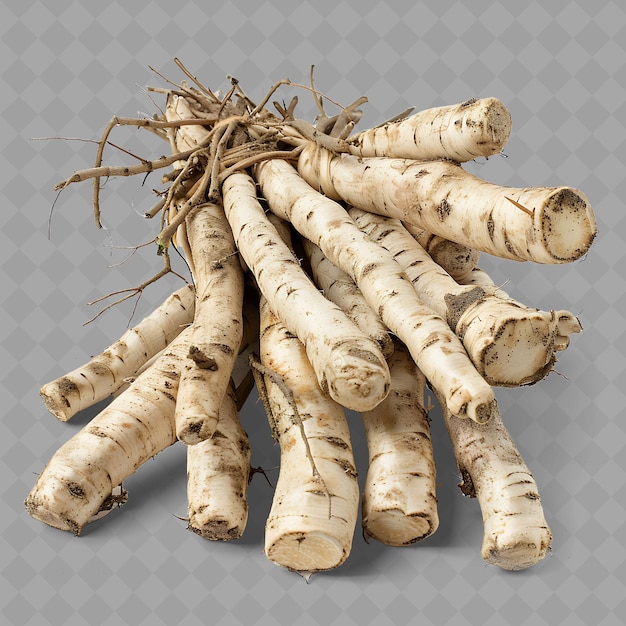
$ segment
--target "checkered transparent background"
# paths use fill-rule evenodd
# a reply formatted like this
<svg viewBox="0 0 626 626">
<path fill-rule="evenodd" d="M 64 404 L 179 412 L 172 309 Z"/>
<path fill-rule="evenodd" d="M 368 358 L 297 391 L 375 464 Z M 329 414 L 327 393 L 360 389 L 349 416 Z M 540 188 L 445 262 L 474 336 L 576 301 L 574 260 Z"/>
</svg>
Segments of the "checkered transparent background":
<svg viewBox="0 0 626 626">
<path fill-rule="evenodd" d="M 1 622 L 18 625 L 298 624 L 439 624 L 617 625 L 625 613 L 625 423 L 624 419 L 625 290 L 626 11 L 618 1 L 529 3 L 463 2 L 248 2 L 10 2 L 1 3 L 0 60 L 2 155 L 0 174 L 4 222 L 0 234 L 2 288 L 1 555 Z M 599 235 L 587 257 L 571 265 L 548 267 L 485 259 L 482 265 L 518 299 L 543 309 L 569 309 L 580 317 L 585 330 L 559 359 L 558 372 L 530 388 L 497 391 L 503 416 L 539 485 L 554 538 L 553 555 L 531 570 L 510 574 L 485 565 L 479 555 L 483 529 L 477 502 L 462 498 L 447 438 L 435 414 L 433 429 L 439 483 L 440 529 L 421 545 L 400 549 L 365 543 L 358 533 L 348 562 L 336 571 L 314 577 L 310 583 L 269 563 L 263 555 L 263 527 L 272 491 L 260 474 L 250 484 L 251 523 L 241 541 L 224 544 L 208 542 L 186 531 L 178 516 L 186 514 L 184 450 L 173 445 L 128 480 L 129 504 L 75 538 L 28 518 L 22 503 L 36 476 L 56 448 L 87 422 L 96 409 L 64 425 L 45 412 L 37 394 L 41 384 L 84 362 L 124 332 L 133 311 L 129 302 L 84 325 L 96 311 L 86 303 L 115 289 L 136 284 L 156 269 L 154 251 L 147 247 L 126 260 L 130 247 L 149 238 L 151 225 L 139 216 L 151 204 L 153 180 L 108 180 L 103 196 L 105 230 L 96 230 L 91 212 L 89 184 L 68 189 L 57 200 L 53 184 L 94 160 L 94 141 L 112 116 L 151 114 L 161 102 L 143 87 L 165 85 L 156 72 L 178 82 L 182 77 L 172 60 L 177 56 L 206 84 L 216 89 L 228 87 L 227 75 L 234 75 L 254 100 L 280 77 L 306 83 L 313 63 L 318 88 L 345 104 L 367 94 L 363 129 L 410 107 L 425 108 L 489 95 L 502 99 L 513 115 L 513 132 L 504 154 L 467 167 L 491 182 L 515 186 L 572 185 L 586 191 L 598 215 Z M 260 407 L 253 396 L 241 415 L 253 447 L 253 465 L 271 468 L 279 461 Z M 143 156 L 161 154 L 159 140 L 141 131 L 119 128 L 113 140 Z M 148 289 L 137 305 L 136 320 L 159 303 L 178 282 L 164 281 Z M 366 454 L 358 418 L 351 415 L 357 459 L 363 478 Z M 313 104 L 300 93 L 300 115 L 312 120 Z"/>
</svg>

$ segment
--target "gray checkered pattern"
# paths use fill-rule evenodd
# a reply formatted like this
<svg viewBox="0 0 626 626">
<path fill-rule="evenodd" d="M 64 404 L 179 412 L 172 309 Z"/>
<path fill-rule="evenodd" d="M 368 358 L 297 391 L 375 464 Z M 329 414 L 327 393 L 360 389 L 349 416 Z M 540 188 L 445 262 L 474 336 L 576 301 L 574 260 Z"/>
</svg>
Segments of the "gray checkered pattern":
<svg viewBox="0 0 626 626">
<path fill-rule="evenodd" d="M 0 50 L 2 157 L 0 169 L 4 222 L 0 234 L 2 289 L 1 555 L 1 622 L 16 625 L 151 625 L 319 624 L 584 625 L 613 626 L 623 621 L 626 572 L 624 371 L 626 306 L 624 199 L 626 195 L 626 11 L 619 1 L 573 2 L 349 2 L 342 0 L 239 2 L 9 2 L 2 3 Z M 422 108 L 485 96 L 499 96 L 511 111 L 515 127 L 505 155 L 468 165 L 472 171 L 492 182 L 521 186 L 571 184 L 587 192 L 598 215 L 599 237 L 586 258 L 568 266 L 543 267 L 485 258 L 483 265 L 515 298 L 542 308 L 569 309 L 579 316 L 585 329 L 559 359 L 558 372 L 533 387 L 497 392 L 503 415 L 539 485 L 554 537 L 553 554 L 532 570 L 511 574 L 486 566 L 479 556 L 482 528 L 478 504 L 461 496 L 452 456 L 439 418 L 432 423 L 439 476 L 440 530 L 421 545 L 400 549 L 368 544 L 356 535 L 351 559 L 337 571 L 312 578 L 311 584 L 269 563 L 263 555 L 263 528 L 272 490 L 259 474 L 250 489 L 251 521 L 242 540 L 224 545 L 206 541 L 186 531 L 178 517 L 186 514 L 184 450 L 174 445 L 128 480 L 129 504 L 76 538 L 29 519 L 22 503 L 44 463 L 96 410 L 63 425 L 44 411 L 37 394 L 39 385 L 82 363 L 124 331 L 134 311 L 129 302 L 84 325 L 95 312 L 86 302 L 121 287 L 134 285 L 156 268 L 153 248 L 145 248 L 127 260 L 127 247 L 148 239 L 151 226 L 139 215 L 151 205 L 153 180 L 109 180 L 103 190 L 104 230 L 94 228 L 88 184 L 68 189 L 57 200 L 52 185 L 93 160 L 94 143 L 113 114 L 132 116 L 156 110 L 142 86 L 164 84 L 149 66 L 175 81 L 183 78 L 172 61 L 176 55 L 212 89 L 228 88 L 227 74 L 235 75 L 254 100 L 280 77 L 307 83 L 310 64 L 315 64 L 317 87 L 345 105 L 363 94 L 369 97 L 361 127 L 374 125 L 412 105 Z M 253 445 L 253 466 L 274 467 L 279 460 L 259 405 L 253 397 L 241 415 Z M 121 128 L 112 140 L 145 156 L 164 149 L 151 134 Z M 136 320 L 156 306 L 177 283 L 173 279 L 151 287 L 137 305 Z M 354 439 L 362 476 L 366 458 L 360 425 L 354 417 Z M 311 119 L 315 108 L 301 93 L 300 114 Z M 80 138 L 84 141 L 32 140 L 39 137 Z M 122 159 L 110 151 L 109 163 Z"/>
</svg>

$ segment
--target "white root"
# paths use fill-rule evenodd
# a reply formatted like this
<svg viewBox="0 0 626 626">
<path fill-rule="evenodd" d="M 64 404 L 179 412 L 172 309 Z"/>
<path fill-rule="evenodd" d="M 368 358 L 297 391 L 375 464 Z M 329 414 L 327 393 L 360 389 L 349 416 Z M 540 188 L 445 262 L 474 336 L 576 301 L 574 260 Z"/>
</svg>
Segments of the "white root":
<svg viewBox="0 0 626 626">
<path fill-rule="evenodd" d="M 553 536 L 545 518 L 536 482 L 505 426 L 498 411 L 487 424 L 478 424 L 452 416 L 443 406 L 443 413 L 457 463 L 462 478 L 461 489 L 465 495 L 477 498 L 481 509 L 484 526 L 484 534 L 481 552 L 482 557 L 486 562 L 507 570 L 525 569 L 538 563 L 548 554 Z"/>
<path fill-rule="evenodd" d="M 347 139 L 353 155 L 367 157 L 377 156 L 406 158 L 420 160 L 450 159 L 459 162 L 469 161 L 479 157 L 487 157 L 501 152 L 510 135 L 511 129 L 511 116 L 504 104 L 499 99 L 491 98 L 471 99 L 459 104 L 442 106 L 417 112 L 403 119 L 360 132 Z"/>
<path fill-rule="evenodd" d="M 80 411 L 91 406 L 108 397 L 124 384 L 125 380 L 134 376 L 141 367 L 171 342 L 192 321 L 194 313 L 194 291 L 192 285 L 185 285 L 170 296 L 154 311 L 135 326 L 126 331 L 120 338 L 100 354 L 78 368 L 44 385 L 39 392 L 46 408 L 61 421 L 67 421 Z"/>
<path fill-rule="evenodd" d="M 114 489 L 130 476 L 146 461 L 176 442 L 174 414 L 180 367 L 188 352 L 188 328 L 166 348 L 154 365 L 141 374 L 125 392 L 114 400 L 84 427 L 57 450 L 40 474 L 25 503 L 30 516 L 52 526 L 79 535 L 84 527 L 106 504 Z"/>
<path fill-rule="evenodd" d="M 322 249 L 325 255 L 352 278 L 373 310 L 377 312 L 387 327 L 407 345 L 415 362 L 433 386 L 440 390 L 453 413 L 481 421 L 488 419 L 495 399 L 491 388 L 473 366 L 461 342 L 443 319 L 420 301 L 408 277 L 389 252 L 373 241 L 359 229 L 343 207 L 309 187 L 293 167 L 284 161 L 273 160 L 262 163 L 256 171 L 260 186 L 272 212 L 291 222 L 295 229 Z"/>
<path fill-rule="evenodd" d="M 359 491 L 348 426 L 343 408 L 329 397 L 318 385 L 303 345 L 272 312 L 266 300 L 261 298 L 261 317 L 260 354 L 263 381 L 260 392 L 265 399 L 266 409 L 272 430 L 281 450 L 279 476 L 265 530 L 265 552 L 269 560 L 280 566 L 299 572 L 312 572 L 337 568 L 350 554 L 358 513 Z"/>
<path fill-rule="evenodd" d="M 331 198 L 340 199 L 360 209 L 398 219 L 432 233 L 493 255 L 518 261 L 529 260 L 540 263 L 560 263 L 571 262 L 585 255 L 597 232 L 595 216 L 587 198 L 582 192 L 570 187 L 540 188 L 516 188 L 499 186 L 482 180 L 463 169 L 462 165 L 449 161 L 420 161 L 381 157 L 361 158 L 346 154 L 336 155 L 310 142 L 301 152 L 297 169 L 309 184 Z"/>
<path fill-rule="evenodd" d="M 412 360 L 405 346 L 396 341 L 393 354 L 389 358 L 391 377 L 391 388 L 388 396 L 380 405 L 371 411 L 362 413 L 368 449 L 369 463 L 362 499 L 362 524 L 365 535 L 388 545 L 399 546 L 412 544 L 429 536 L 435 532 L 439 523 L 436 493 L 436 472 L 428 416 L 424 408 L 424 395 L 425 379 Z"/>
<path fill-rule="evenodd" d="M 186 444 L 195 444 L 210 437 L 215 429 L 220 409 L 241 344 L 243 333 L 242 309 L 243 305 L 244 278 L 230 228 L 221 205 L 208 203 L 194 207 L 187 218 L 187 234 L 192 247 L 195 272 L 194 277 L 196 292 L 195 314 L 191 328 L 189 354 L 182 371 L 176 408 L 176 421 L 177 437 Z"/>
<path fill-rule="evenodd" d="M 477 370 L 490 385 L 517 386 L 537 382 L 551 371 L 555 361 L 555 351 L 562 348 L 562 339 L 555 340 L 567 328 L 564 319 L 566 312 L 545 311 L 530 308 L 511 299 L 504 299 L 490 294 L 477 285 L 460 285 L 447 274 L 403 227 L 402 222 L 351 208 L 350 214 L 360 228 L 391 253 L 408 275 L 422 301 L 445 319 L 460 338 Z M 579 325 L 569 324 L 574 330 L 580 331 Z M 569 320 L 576 320 L 570 313 Z"/>
<path fill-rule="evenodd" d="M 428 253 L 432 259 L 454 279 L 458 282 L 462 282 L 478 264 L 481 252 L 475 249 L 427 232 L 408 223 L 403 223 L 404 227 Z"/>
<path fill-rule="evenodd" d="M 303 343 L 321 388 L 342 405 L 355 410 L 366 410 L 378 404 L 387 394 L 389 382 L 388 366 L 376 343 L 360 331 L 341 309 L 326 299 L 303 271 L 297 260 L 267 218 L 258 200 L 254 181 L 245 173 L 233 173 L 223 183 L 224 207 L 240 252 L 255 278 L 261 291 L 276 314 Z"/>
<path fill-rule="evenodd" d="M 368 304 L 357 286 L 349 275 L 330 261 L 320 248 L 307 239 L 302 238 L 301 242 L 310 264 L 313 278 L 315 282 L 322 291 L 325 297 L 339 306 L 355 323 L 361 330 L 377 342 L 385 358 L 389 357 L 393 351 L 393 342 L 389 331 L 380 318 Z"/>
<path fill-rule="evenodd" d="M 230 540 L 239 538 L 244 532 L 248 517 L 248 507 L 247 494 L 250 472 L 250 448 L 247 435 L 240 424 L 234 387 L 231 383 L 222 401 L 217 427 L 210 439 L 187 447 L 188 505 L 188 529 L 210 540 Z"/>
</svg>

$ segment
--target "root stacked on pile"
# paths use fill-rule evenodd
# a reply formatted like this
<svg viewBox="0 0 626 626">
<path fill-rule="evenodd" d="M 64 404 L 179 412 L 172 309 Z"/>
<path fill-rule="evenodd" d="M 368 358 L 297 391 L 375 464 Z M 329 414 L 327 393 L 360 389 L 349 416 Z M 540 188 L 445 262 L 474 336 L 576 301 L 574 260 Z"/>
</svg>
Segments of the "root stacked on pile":
<svg viewBox="0 0 626 626">
<path fill-rule="evenodd" d="M 499 153 L 511 133 L 511 117 L 502 102 L 491 97 L 402 115 L 375 128 L 353 133 L 364 97 L 329 117 L 324 108 L 325 97 L 309 86 L 320 112 L 314 125 L 295 117 L 297 99 L 266 108 L 275 90 L 293 83 L 279 80 L 258 105 L 251 101 L 235 79 L 224 96 L 205 87 L 179 63 L 188 79 L 174 89 L 152 89 L 166 95 L 165 113 L 152 119 L 113 118 L 102 137 L 93 168 L 78 172 L 57 187 L 93 178 L 95 223 L 100 224 L 100 178 L 141 174 L 172 167 L 161 178 L 166 187 L 147 216 L 161 219 L 154 241 L 164 266 L 141 285 L 118 292 L 118 302 L 141 292 L 153 282 L 173 272 L 168 251 L 176 245 L 188 263 L 191 282 L 92 361 L 41 388 L 46 407 L 62 421 L 113 393 L 116 399 L 53 456 L 26 499 L 28 513 L 47 524 L 79 534 L 85 525 L 126 499 L 113 491 L 149 458 L 178 441 L 188 445 L 188 528 L 206 538 L 227 540 L 242 536 L 248 516 L 247 489 L 250 476 L 250 444 L 238 416 L 254 377 L 281 454 L 280 475 L 266 529 L 266 555 L 278 565 L 301 572 L 326 570 L 343 564 L 351 550 L 360 497 L 345 408 L 362 413 L 369 453 L 369 466 L 361 503 L 364 534 L 391 545 L 407 545 L 426 538 L 438 528 L 434 459 L 423 395 L 427 383 L 439 400 L 467 492 L 477 496 L 485 519 L 484 559 L 508 570 L 529 567 L 544 558 L 551 540 L 536 485 L 502 422 L 492 386 L 517 386 L 537 382 L 553 370 L 557 352 L 565 349 L 581 324 L 569 311 L 541 311 L 518 302 L 500 289 L 478 265 L 480 253 L 536 263 L 569 263 L 585 255 L 596 233 L 595 218 L 584 193 L 570 187 L 513 189 L 494 185 L 467 173 L 462 162 Z M 114 127 L 131 125 L 152 131 L 169 144 L 171 155 L 129 166 L 103 166 L 104 150 Z M 503 511 L 517 523 L 503 523 Z"/>
</svg>

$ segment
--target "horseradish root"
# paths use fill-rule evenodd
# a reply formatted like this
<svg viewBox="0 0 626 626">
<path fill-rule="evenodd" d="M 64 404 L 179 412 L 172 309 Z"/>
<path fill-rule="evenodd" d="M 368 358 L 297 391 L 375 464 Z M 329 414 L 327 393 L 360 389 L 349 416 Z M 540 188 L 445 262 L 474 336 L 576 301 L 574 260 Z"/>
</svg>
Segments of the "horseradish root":
<svg viewBox="0 0 626 626">
<path fill-rule="evenodd" d="M 573 322 L 574 316 L 564 311 L 548 312 L 529 308 L 509 298 L 498 297 L 484 290 L 478 285 L 460 285 L 447 274 L 410 235 L 398 221 L 351 208 L 350 214 L 358 225 L 373 239 L 387 249 L 406 272 L 423 302 L 448 321 L 451 328 L 461 339 L 474 365 L 489 384 L 503 386 L 518 386 L 537 382 L 551 371 L 555 358 L 554 352 L 561 349 L 570 332 L 578 332 L 581 328 L 574 323 L 566 324 L 566 319 Z"/>
<path fill-rule="evenodd" d="M 167 298 L 162 305 L 136 325 L 128 330 L 115 342 L 99 355 L 93 358 L 84 365 L 44 385 L 39 392 L 47 409 L 60 420 L 67 421 L 78 412 L 93 405 L 109 396 L 124 384 L 125 379 L 135 374 L 138 369 L 171 342 L 194 317 L 194 289 L 190 286 L 184 286 Z"/>
<path fill-rule="evenodd" d="M 483 253 L 523 262 L 562 264 L 583 258 L 596 235 L 596 219 L 585 195 L 573 187 L 501 187 L 469 174 L 462 163 L 500 153 L 511 132 L 510 113 L 497 98 L 471 99 L 459 104 L 403 113 L 377 127 L 355 131 L 366 97 L 327 114 L 327 98 L 315 89 L 283 79 L 274 84 L 259 103 L 252 102 L 234 77 L 225 92 L 210 90 L 176 59 L 187 80 L 150 90 L 166 99 L 157 115 L 141 119 L 113 117 L 98 142 L 94 166 L 71 174 L 55 188 L 91 180 L 95 223 L 100 226 L 102 179 L 120 176 L 149 176 L 157 199 L 145 215 L 159 225 L 152 242 L 161 267 L 138 286 L 111 293 L 118 299 L 104 309 L 140 294 L 157 280 L 175 280 L 170 298 L 101 354 L 41 388 L 44 405 L 61 421 L 106 398 L 111 402 L 52 456 L 25 499 L 26 510 L 34 519 L 75 534 L 127 501 L 122 482 L 168 445 L 185 445 L 187 464 L 187 524 L 199 540 L 237 540 L 256 511 L 248 508 L 251 450 L 239 412 L 255 385 L 280 452 L 280 470 L 265 528 L 265 555 L 278 566 L 305 574 L 339 567 L 351 555 L 360 502 L 364 537 L 398 547 L 422 541 L 438 528 L 435 457 L 424 400 L 426 385 L 438 396 L 466 494 L 477 497 L 484 519 L 483 559 L 503 569 L 523 569 L 541 562 L 552 543 L 534 478 L 503 424 L 492 385 L 507 387 L 540 382 L 581 326 L 574 314 L 561 310 L 542 311 L 513 299 L 480 268 Z M 127 128 L 148 130 L 165 142 L 165 155 L 139 157 L 130 165 L 104 164 L 105 147 L 114 145 L 110 134 Z M 360 494 L 346 408 L 361 414 L 368 450 L 364 488 Z M 313 124 L 296 117 L 298 97 L 283 100 L 274 93 L 283 88 L 307 90 L 320 112 Z M 172 249 L 186 262 L 185 277 L 171 266 Z"/>
<path fill-rule="evenodd" d="M 412 360 L 405 346 L 396 341 L 393 353 L 389 359 L 391 378 L 391 387 L 388 397 L 373 410 L 361 414 L 366 434 L 369 463 L 362 499 L 362 524 L 365 535 L 385 544 L 397 546 L 412 544 L 429 536 L 437 529 L 439 522 L 436 493 L 436 472 L 429 426 L 429 419 L 424 407 L 425 379 Z"/>
<path fill-rule="evenodd" d="M 289 221 L 299 233 L 320 247 L 326 256 L 352 278 L 371 307 L 380 317 L 387 327 L 407 345 L 415 361 L 432 385 L 439 390 L 453 413 L 481 421 L 488 420 L 494 399 L 492 390 L 475 369 L 461 343 L 442 318 L 422 303 L 406 275 L 391 254 L 364 234 L 343 207 L 309 187 L 299 176 L 294 168 L 285 162 L 269 161 L 258 167 L 256 174 L 261 189 L 268 202 L 272 212 Z"/>
<path fill-rule="evenodd" d="M 299 173 L 313 186 L 332 198 L 340 199 L 358 208 L 374 213 L 397 218 L 429 232 L 496 256 L 521 261 L 525 260 L 551 264 L 573 262 L 586 254 L 596 234 L 596 221 L 588 200 L 582 192 L 571 187 L 541 188 L 512 188 L 499 186 L 482 180 L 465 170 L 460 164 L 448 161 L 420 161 L 383 157 L 362 158 L 347 154 L 336 155 L 311 143 L 301 153 L 298 163 Z"/>
<path fill-rule="evenodd" d="M 228 222 L 220 204 L 202 204 L 192 209 L 186 219 L 188 240 L 192 250 L 196 299 L 194 319 L 190 331 L 190 341 L 188 357 L 181 372 L 178 400 L 175 411 L 177 438 L 188 444 L 197 443 L 211 437 L 216 427 L 218 416 L 242 339 L 243 331 L 242 309 L 243 305 L 244 277 Z"/>
<path fill-rule="evenodd" d="M 164 351 L 154 364 L 138 377 L 128 389 L 114 400 L 55 453 L 39 476 L 26 501 L 27 510 L 31 516 L 59 529 L 67 530 L 79 535 L 84 527 L 103 507 L 115 488 L 136 471 L 140 466 L 176 441 L 174 413 L 181 363 L 187 358 L 189 329 L 180 334 Z"/>
<path fill-rule="evenodd" d="M 454 417 L 444 408 L 443 413 L 462 480 L 460 487 L 465 495 L 477 498 L 483 516 L 484 534 L 481 555 L 486 562 L 508 570 L 526 569 L 542 560 L 547 554 L 551 545 L 552 535 L 545 518 L 536 483 L 498 413 L 486 424 L 477 424 Z"/>
<path fill-rule="evenodd" d="M 247 174 L 234 173 L 223 183 L 224 207 L 240 252 L 272 309 L 286 325 L 303 343 L 321 388 L 337 401 L 354 410 L 366 410 L 378 404 L 388 392 L 389 376 L 387 364 L 377 345 L 371 338 L 360 331 L 341 309 L 324 298 L 303 271 L 292 253 L 268 220 L 257 199 L 255 183 Z M 323 320 L 324 332 L 319 332 L 319 319 Z"/>
<path fill-rule="evenodd" d="M 199 535 L 212 540 L 229 540 L 239 538 L 243 533 L 247 522 L 248 514 L 247 492 L 250 475 L 250 448 L 247 435 L 241 426 L 237 410 L 237 400 L 234 387 L 231 383 L 226 391 L 220 408 L 218 424 L 211 437 L 197 444 L 187 446 L 188 506 L 188 528 Z"/>
<path fill-rule="evenodd" d="M 272 431 L 281 449 L 280 472 L 266 526 L 265 553 L 272 562 L 295 571 L 312 572 L 334 568 L 343 563 L 350 553 L 358 512 L 358 485 L 348 426 L 343 408 L 328 396 L 318 385 L 302 344 L 271 311 L 266 300 L 262 298 L 260 348 L 262 386 L 260 392 L 265 400 Z"/>
<path fill-rule="evenodd" d="M 469 161 L 479 157 L 487 157 L 500 152 L 508 140 L 511 130 L 511 117 L 509 112 L 501 101 L 495 98 L 471 99 L 457 105 L 437 107 L 418 112 L 399 120 L 386 123 L 380 126 L 357 133 L 348 139 L 351 154 L 362 157 L 382 156 L 413 159 L 423 161 L 430 160 L 447 159 L 459 162 Z"/>
</svg>

